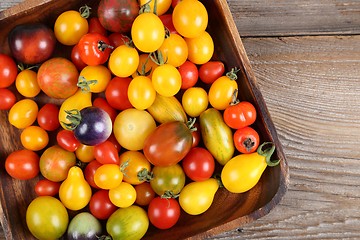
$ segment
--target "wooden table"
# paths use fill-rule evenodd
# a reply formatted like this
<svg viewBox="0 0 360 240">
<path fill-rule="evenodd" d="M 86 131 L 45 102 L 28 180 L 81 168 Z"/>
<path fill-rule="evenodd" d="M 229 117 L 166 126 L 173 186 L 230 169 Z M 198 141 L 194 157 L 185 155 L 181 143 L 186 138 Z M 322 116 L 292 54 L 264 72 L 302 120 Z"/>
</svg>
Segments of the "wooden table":
<svg viewBox="0 0 360 240">
<path fill-rule="evenodd" d="M 224 233 L 212 239 L 360 239 L 360 121 L 360 1 L 340 0 L 266 0 L 228 0 L 232 12 L 256 76 L 259 85 L 283 145 L 290 169 L 290 183 L 289 190 L 280 204 L 266 216 L 252 223 L 233 231 Z M 1 0 L 0 11 L 22 1 L 22 0 Z M 1 232 L 0 239 L 5 239 Z"/>
</svg>

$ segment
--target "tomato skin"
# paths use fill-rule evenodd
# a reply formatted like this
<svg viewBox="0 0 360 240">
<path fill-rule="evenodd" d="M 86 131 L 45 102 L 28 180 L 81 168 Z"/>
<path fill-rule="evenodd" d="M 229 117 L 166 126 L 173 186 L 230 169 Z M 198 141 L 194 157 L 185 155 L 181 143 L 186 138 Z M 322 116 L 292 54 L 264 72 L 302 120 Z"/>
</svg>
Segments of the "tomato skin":
<svg viewBox="0 0 360 240">
<path fill-rule="evenodd" d="M 82 89 L 86 91 L 89 91 L 93 93 L 99 93 L 105 91 L 106 88 L 111 79 L 111 73 L 109 69 L 103 65 L 97 65 L 95 66 L 87 66 L 81 70 L 79 79 L 78 84 L 78 86 Z"/>
<path fill-rule="evenodd" d="M 133 185 L 137 185 L 145 181 L 139 180 L 138 176 L 139 172 L 143 171 L 145 168 L 148 172 L 152 169 L 150 164 L 142 152 L 136 151 L 126 151 L 121 154 L 119 158 L 121 166 L 125 166 L 123 167 L 125 175 L 124 173 L 123 181 L 129 183 Z"/>
<path fill-rule="evenodd" d="M 71 60 L 74 64 L 78 71 L 80 71 L 87 66 L 82 60 L 80 56 L 80 50 L 78 44 L 74 45 L 71 52 L 71 57 L 70 55 Z"/>
<path fill-rule="evenodd" d="M 186 176 L 182 168 L 179 164 L 175 164 L 170 166 L 162 167 L 157 166 L 153 167 L 152 171 L 153 177 L 150 181 L 150 184 L 152 188 L 157 195 L 162 196 L 166 192 L 170 192 L 175 195 L 180 193 L 183 188 L 185 184 Z"/>
<path fill-rule="evenodd" d="M 59 182 L 54 182 L 47 179 L 40 179 L 36 184 L 34 188 L 35 192 L 38 196 L 54 196 L 58 194 L 61 183 Z"/>
<path fill-rule="evenodd" d="M 121 33 L 117 32 L 112 32 L 108 37 L 110 44 L 112 47 L 117 48 L 119 46 L 123 45 L 128 44 L 130 40 L 129 37 Z"/>
<path fill-rule="evenodd" d="M 157 9 L 156 13 L 159 17 L 160 16 L 167 12 L 171 5 L 172 0 L 157 0 L 156 10 Z M 151 1 L 149 4 L 150 8 L 150 11 L 153 12 L 154 10 L 155 1 Z M 140 0 L 140 5 L 141 7 L 150 1 L 144 0 Z"/>
<path fill-rule="evenodd" d="M 37 79 L 37 75 L 35 71 L 27 69 L 23 70 L 18 74 L 16 78 L 15 83 L 16 88 L 21 95 L 25 97 L 29 97 L 29 98 L 37 96 L 40 92 L 41 90 L 38 84 Z"/>
<path fill-rule="evenodd" d="M 0 88 L 5 88 L 10 86 L 15 80 L 18 73 L 17 66 L 14 60 L 9 56 L 5 54 L 0 54 Z"/>
<path fill-rule="evenodd" d="M 193 38 L 185 38 L 188 48 L 188 60 L 189 60 L 194 63 L 199 65 L 204 64 L 209 61 L 210 61 L 213 55 L 214 51 L 214 44 L 213 40 L 211 36 L 208 32 L 205 31 L 198 36 Z"/>
<path fill-rule="evenodd" d="M 9 113 L 8 118 L 9 123 L 19 129 L 22 129 L 27 127 L 31 125 L 35 122 L 38 112 L 38 107 L 37 103 L 33 100 L 29 99 L 22 99 L 14 104 L 10 109 Z"/>
<path fill-rule="evenodd" d="M 186 124 L 182 122 L 178 121 L 168 122 L 164 123 L 159 126 L 147 137 L 145 141 L 143 150 L 145 155 L 149 162 L 156 166 L 170 166 L 175 164 L 185 157 L 190 150 L 192 146 L 192 135 L 190 130 Z"/>
<path fill-rule="evenodd" d="M 30 126 L 23 129 L 23 130 L 20 136 L 20 139 L 22 144 L 24 148 L 34 151 L 38 151 L 44 149 L 47 145 L 49 142 L 49 138 L 48 134 L 45 130 L 38 126 Z"/>
<path fill-rule="evenodd" d="M 225 71 L 225 67 L 223 63 L 220 61 L 209 61 L 200 66 L 199 71 L 199 77 L 201 81 L 208 84 L 212 84 L 215 80 L 219 78 L 223 75 Z"/>
<path fill-rule="evenodd" d="M 180 217 L 180 211 L 181 213 L 180 206 L 178 202 L 178 201 L 172 198 L 167 198 L 155 197 L 150 203 L 148 207 L 148 214 L 150 222 L 156 227 L 160 229 L 168 229 L 175 225 L 178 221 Z"/>
<path fill-rule="evenodd" d="M 68 151 L 73 152 L 80 146 L 80 142 L 75 138 L 74 133 L 73 131 L 63 129 L 58 132 L 56 137 L 58 145 L 64 149 Z"/>
<path fill-rule="evenodd" d="M 259 135 L 256 130 L 248 126 L 247 127 L 241 128 L 236 130 L 233 136 L 234 142 L 234 144 L 237 150 L 242 153 L 250 153 L 255 152 L 258 147 L 260 142 L 259 137 Z"/>
<path fill-rule="evenodd" d="M 228 107 L 229 107 L 233 99 L 234 93 L 238 89 L 238 85 L 236 81 L 237 80 L 233 80 L 226 76 L 222 76 L 216 80 L 212 83 L 208 92 L 209 99 L 209 103 L 216 109 L 220 110 L 224 110 Z"/>
<path fill-rule="evenodd" d="M 107 30 L 101 25 L 99 18 L 95 17 L 92 17 L 88 20 L 89 24 L 89 28 L 88 33 L 98 33 L 104 36 L 108 35 L 107 34 Z"/>
<path fill-rule="evenodd" d="M 94 175 L 96 171 L 102 164 L 98 162 L 98 161 L 94 159 L 95 160 L 90 161 L 86 166 L 84 170 L 84 176 L 86 180 L 89 184 L 90 186 L 94 188 L 99 189 L 99 188 L 96 184 L 94 180 Z"/>
<path fill-rule="evenodd" d="M 103 164 L 103 165 L 96 169 L 94 176 L 94 181 L 97 186 L 102 189 L 109 189 L 117 187 L 122 182 L 123 178 L 123 173 L 122 173 L 119 165 L 115 164 Z"/>
<path fill-rule="evenodd" d="M 128 97 L 128 88 L 130 83 L 132 79 L 128 77 L 129 78 L 126 78 L 114 77 L 109 83 L 105 91 L 105 95 L 106 99 L 110 106 L 118 110 L 124 110 L 132 107 Z"/>
<path fill-rule="evenodd" d="M 94 160 L 94 146 L 87 145 L 80 143 L 79 147 L 75 150 L 76 158 L 82 162 L 86 163 L 91 161 Z M 75 138 L 75 135 L 74 136 Z"/>
<path fill-rule="evenodd" d="M 165 62 L 174 66 L 174 67 L 178 67 L 184 63 L 187 59 L 188 55 L 188 48 L 186 43 L 184 39 L 180 35 L 172 33 L 169 33 L 171 34 L 167 37 L 166 37 L 159 49 L 157 50 L 161 52 L 163 57 L 168 61 Z"/>
<path fill-rule="evenodd" d="M 190 117 L 198 117 L 201 113 L 207 109 L 208 105 L 208 95 L 205 89 L 204 89 L 200 87 L 191 87 L 187 89 L 186 89 L 182 97 L 182 104 L 185 111 Z"/>
<path fill-rule="evenodd" d="M 242 101 L 234 105 L 232 105 L 226 108 L 223 114 L 224 120 L 226 124 L 230 127 L 234 129 L 239 129 L 250 125 L 254 123 L 256 119 L 257 115 L 257 113 L 255 107 L 251 103 L 246 101 Z"/>
<path fill-rule="evenodd" d="M 136 71 L 139 64 L 139 55 L 138 51 L 134 48 L 126 45 L 121 45 L 114 49 L 109 58 L 108 65 L 108 67 L 115 76 L 121 77 L 125 78 L 130 76 Z"/>
<path fill-rule="evenodd" d="M 119 164 L 120 162 L 117 149 L 116 148 L 113 143 L 107 140 L 104 142 L 94 146 L 94 156 L 96 160 L 102 164 L 111 164 L 109 163 L 115 164 Z"/>
<path fill-rule="evenodd" d="M 181 89 L 187 89 L 194 86 L 197 83 L 199 75 L 198 69 L 196 65 L 190 61 L 186 60 L 181 66 L 180 65 L 178 69 L 181 76 L 182 82 Z"/>
<path fill-rule="evenodd" d="M 37 121 L 40 127 L 48 131 L 53 131 L 60 127 L 60 124 L 58 118 L 59 109 L 57 105 L 51 103 L 47 103 L 42 107 L 41 107 L 38 113 L 37 117 Z"/>
<path fill-rule="evenodd" d="M 170 14 L 164 14 L 159 16 L 160 20 L 163 22 L 164 26 L 168 29 L 170 33 L 174 33 L 176 34 L 177 32 L 173 24 L 172 15 L 172 14 L 168 13 Z"/>
<path fill-rule="evenodd" d="M 110 200 L 109 195 L 109 190 L 104 190 L 100 189 L 92 195 L 92 196 L 89 203 L 89 209 L 91 213 L 92 214 L 97 218 L 103 220 L 104 220 L 108 219 L 111 215 L 113 213 L 118 209 Z"/>
<path fill-rule="evenodd" d="M 155 193 L 150 184 L 151 183 L 145 182 L 142 183 L 138 185 L 135 185 L 136 194 L 136 198 L 135 203 L 138 205 L 143 206 L 147 206 L 155 196 Z"/>
<path fill-rule="evenodd" d="M 110 105 L 105 98 L 101 97 L 96 97 L 93 102 L 93 106 L 96 107 L 100 108 L 107 112 L 110 117 L 113 123 L 118 113 L 115 109 L 111 106 Z"/>
<path fill-rule="evenodd" d="M 11 109 L 12 106 L 16 103 L 17 99 L 14 93 L 10 90 L 6 88 L 0 88 L 0 110 L 7 110 Z"/>
<path fill-rule="evenodd" d="M 8 155 L 5 161 L 5 169 L 8 174 L 12 177 L 16 179 L 25 180 L 31 179 L 37 176 L 40 170 L 39 169 L 39 156 L 34 152 L 30 150 L 24 149 L 22 150 L 17 150 Z"/>
<path fill-rule="evenodd" d="M 96 66 L 102 64 L 104 64 L 108 59 L 110 55 L 111 50 L 110 43 L 107 37 L 102 35 L 98 33 L 88 33 L 84 35 L 83 35 L 79 41 L 78 44 L 80 55 L 81 60 L 86 64 L 90 66 Z"/>
<path fill-rule="evenodd" d="M 197 122 L 195 122 L 194 126 L 196 129 L 195 131 L 195 128 L 192 132 L 193 142 L 192 147 L 197 147 L 199 144 L 201 140 L 201 135 L 200 124 Z"/>
<path fill-rule="evenodd" d="M 170 64 L 165 63 L 159 66 L 153 71 L 152 78 L 152 84 L 157 93 L 158 93 L 163 96 L 168 97 L 174 96 L 174 95 L 178 93 L 181 88 L 182 80 L 181 81 L 181 76 L 177 68 Z"/>
<path fill-rule="evenodd" d="M 185 173 L 191 180 L 196 181 L 203 181 L 208 179 L 213 175 L 215 168 L 215 161 L 213 157 L 210 152 L 206 149 L 201 147 L 195 147 L 190 150 L 190 151 L 182 161 L 182 165 Z"/>
<path fill-rule="evenodd" d="M 152 82 L 148 77 L 144 76 L 136 76 L 130 83 L 128 89 L 128 96 L 129 100 L 133 107 L 140 110 L 144 110 L 148 108 L 154 103 L 156 96 L 156 92 L 154 88 L 154 84 Z"/>
<path fill-rule="evenodd" d="M 129 206 L 133 205 L 136 199 L 136 191 L 133 185 L 123 181 L 116 187 L 110 189 L 109 192 L 109 197 L 111 202 L 116 206 L 122 208 L 131 207 Z"/>
</svg>

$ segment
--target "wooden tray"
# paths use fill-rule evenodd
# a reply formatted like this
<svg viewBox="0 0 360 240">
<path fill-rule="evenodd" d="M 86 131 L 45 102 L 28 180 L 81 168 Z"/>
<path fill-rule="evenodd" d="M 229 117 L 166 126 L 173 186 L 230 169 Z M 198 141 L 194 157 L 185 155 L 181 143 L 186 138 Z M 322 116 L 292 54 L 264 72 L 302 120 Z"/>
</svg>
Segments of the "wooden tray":
<svg viewBox="0 0 360 240">
<path fill-rule="evenodd" d="M 182 213 L 179 223 L 169 230 L 160 230 L 150 227 L 144 239 L 202 239 L 226 231 L 240 227 L 245 224 L 253 221 L 269 213 L 279 202 L 286 192 L 289 181 L 288 165 L 271 118 L 263 98 L 256 83 L 256 80 L 226 0 L 202 0 L 209 13 L 209 25 L 207 30 L 213 38 L 215 46 L 214 59 L 218 59 L 224 62 L 228 71 L 235 66 L 240 68 L 238 83 L 240 100 L 247 100 L 254 104 L 258 113 L 258 118 L 253 127 L 259 131 L 261 141 L 273 141 L 276 146 L 275 158 L 281 159 L 281 163 L 277 167 L 267 168 L 258 184 L 251 190 L 243 194 L 232 194 L 223 189 L 219 189 L 215 196 L 213 204 L 209 210 L 200 216 L 192 216 Z M 8 111 L 0 111 L 0 158 L 1 162 L 0 173 L 0 219 L 7 239 L 19 240 L 24 239 L 28 240 L 33 238 L 26 226 L 25 215 L 26 209 L 31 200 L 36 196 L 33 189 L 38 178 L 28 181 L 13 180 L 5 171 L 4 166 L 5 157 L 11 152 L 22 148 L 19 138 L 20 131 L 11 126 L 7 121 Z M 28 22 L 45 22 L 52 27 L 57 16 L 65 10 L 72 9 L 76 10 L 84 3 L 95 8 L 99 1 L 64 0 L 60 1 L 52 0 L 29 0 L 0 13 L 0 53 L 9 53 L 7 38 L 9 31 L 16 25 Z M 46 102 L 46 98 L 40 98 L 35 99 Z"/>
</svg>

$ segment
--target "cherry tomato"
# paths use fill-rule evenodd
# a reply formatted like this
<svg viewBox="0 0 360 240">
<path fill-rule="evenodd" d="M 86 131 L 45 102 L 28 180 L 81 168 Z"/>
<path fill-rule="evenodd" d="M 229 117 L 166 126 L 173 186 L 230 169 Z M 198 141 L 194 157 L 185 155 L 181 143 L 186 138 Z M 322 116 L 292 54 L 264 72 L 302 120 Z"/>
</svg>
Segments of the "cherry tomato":
<svg viewBox="0 0 360 240">
<path fill-rule="evenodd" d="M 192 147 L 195 147 L 199 145 L 201 138 L 200 124 L 197 122 L 195 122 L 194 126 L 194 130 L 190 133 L 192 133 L 193 141 Z"/>
<path fill-rule="evenodd" d="M 133 185 L 137 185 L 145 181 L 143 180 L 139 180 L 138 176 L 139 172 L 143 171 L 145 168 L 148 172 L 152 169 L 150 164 L 142 152 L 136 151 L 125 151 L 125 152 L 121 154 L 119 158 L 120 162 L 120 165 L 123 166 L 123 170 L 124 174 L 123 181 L 127 182 Z"/>
<path fill-rule="evenodd" d="M 158 17 L 160 18 L 160 19 L 163 23 L 166 29 L 171 33 L 177 33 L 177 32 L 173 24 L 172 18 L 172 14 L 170 13 L 166 14 L 164 14 Z"/>
<path fill-rule="evenodd" d="M 160 229 L 168 229 L 174 226 L 178 221 L 180 217 L 180 211 L 181 213 L 180 206 L 178 202 L 178 201 L 172 198 L 167 198 L 155 197 L 150 203 L 148 207 L 148 216 L 151 223 L 156 227 Z"/>
<path fill-rule="evenodd" d="M 181 76 L 182 82 L 181 89 L 187 89 L 194 86 L 197 83 L 199 75 L 198 69 L 196 65 L 190 61 L 186 60 L 181 66 L 179 66 L 178 70 Z"/>
<path fill-rule="evenodd" d="M 152 82 L 148 77 L 142 76 L 136 76 L 130 83 L 128 89 L 128 96 L 129 100 L 133 107 L 137 108 L 135 109 L 143 110 L 148 108 L 154 103 L 156 95 L 155 87 Z"/>
<path fill-rule="evenodd" d="M 85 67 L 88 65 L 81 60 L 80 55 L 80 50 L 78 46 L 78 44 L 77 44 L 73 46 L 71 53 L 71 60 L 77 69 L 79 71 L 80 71 Z"/>
<path fill-rule="evenodd" d="M 167 36 L 158 50 L 162 53 L 162 56 L 166 59 L 166 63 L 173 65 L 174 67 L 178 67 L 184 63 L 187 60 L 188 56 L 188 47 L 185 40 L 180 35 L 173 33 L 169 33 L 171 34 L 168 37 Z"/>
<path fill-rule="evenodd" d="M 11 153 L 7 157 L 5 161 L 5 168 L 7 173 L 12 177 L 16 179 L 25 180 L 31 179 L 37 176 L 39 172 L 39 156 L 34 152 L 30 150 L 24 149 L 22 150 L 17 150 Z"/>
<path fill-rule="evenodd" d="M 10 86 L 15 80 L 18 73 L 17 65 L 16 64 L 14 60 L 9 56 L 5 54 L 0 54 L 0 88 L 5 88 Z"/>
<path fill-rule="evenodd" d="M 14 104 L 11 108 L 9 112 L 8 119 L 9 123 L 19 129 L 22 129 L 27 127 L 31 125 L 35 122 L 38 112 L 38 108 L 37 104 L 34 100 L 28 99 L 22 99 Z"/>
<path fill-rule="evenodd" d="M 190 151 L 182 161 L 182 166 L 185 173 L 191 180 L 196 181 L 203 181 L 208 179 L 213 175 L 215 167 L 215 161 L 213 157 L 210 152 L 206 149 L 201 147 L 195 147 L 190 150 Z"/>
<path fill-rule="evenodd" d="M 128 88 L 130 83 L 132 79 L 130 78 L 126 78 L 114 77 L 109 83 L 105 91 L 105 95 L 106 99 L 110 106 L 118 110 L 124 110 L 132 107 L 132 106 L 128 98 Z"/>
<path fill-rule="evenodd" d="M 112 32 L 108 37 L 111 47 L 112 45 L 115 49 L 116 48 L 119 46 L 129 44 L 130 40 L 131 39 L 127 36 L 121 33 L 117 32 Z"/>
<path fill-rule="evenodd" d="M 122 173 L 119 165 L 117 164 L 103 164 L 103 165 L 96 169 L 94 176 L 94 181 L 97 186 L 102 189 L 110 189 L 119 186 L 123 179 L 123 173 Z"/>
<path fill-rule="evenodd" d="M 107 140 L 104 142 L 94 146 L 94 156 L 96 160 L 102 164 L 118 164 L 118 166 L 120 162 L 117 149 L 116 148 L 113 143 Z"/>
<path fill-rule="evenodd" d="M 8 110 L 12 108 L 12 106 L 16 103 L 17 99 L 15 95 L 11 90 L 4 88 L 0 88 L 0 110 Z"/>
<path fill-rule="evenodd" d="M 31 126 L 24 128 L 20 136 L 21 142 L 24 148 L 34 151 L 38 151 L 44 149 L 47 145 L 49 142 L 49 137 L 47 132 L 42 128 L 38 126 Z"/>
<path fill-rule="evenodd" d="M 23 70 L 18 74 L 16 78 L 15 83 L 16 88 L 21 95 L 29 98 L 37 96 L 39 94 L 41 90 L 38 84 L 37 79 L 37 75 L 35 71 L 27 69 Z"/>
<path fill-rule="evenodd" d="M 259 137 L 259 135 L 256 130 L 248 126 L 247 127 L 241 128 L 236 130 L 233 136 L 234 142 L 234 144 L 237 150 L 242 153 L 252 153 L 256 151 L 258 147 L 260 142 Z"/>
<path fill-rule="evenodd" d="M 257 115 L 255 107 L 250 102 L 244 101 L 240 101 L 242 102 L 237 103 L 226 108 L 223 114 L 224 122 L 230 127 L 234 129 L 237 129 L 245 127 L 250 125 L 254 123 Z"/>
<path fill-rule="evenodd" d="M 113 123 L 118 113 L 117 112 L 107 101 L 107 100 L 102 97 L 98 97 L 94 99 L 93 104 L 94 107 L 97 107 L 102 109 L 108 113 Z"/>
<path fill-rule="evenodd" d="M 106 88 L 111 79 L 111 74 L 110 70 L 106 67 L 102 65 L 97 65 L 95 66 L 87 66 L 81 70 L 78 83 L 77 84 L 81 89 L 85 91 L 89 91 L 93 93 L 99 93 L 105 91 Z"/>
<path fill-rule="evenodd" d="M 198 117 L 201 113 L 207 109 L 208 105 L 208 96 L 207 91 L 200 87 L 191 87 L 187 89 L 186 89 L 182 97 L 182 104 L 185 111 L 189 116 L 194 117 Z"/>
<path fill-rule="evenodd" d="M 35 192 L 38 196 L 54 196 L 58 194 L 61 183 L 59 182 L 54 182 L 47 179 L 40 179 L 36 184 L 34 188 Z"/>
<path fill-rule="evenodd" d="M 152 83 L 156 92 L 163 96 L 168 97 L 174 96 L 174 95 L 178 93 L 181 88 L 182 83 L 181 76 L 178 70 L 173 65 L 169 64 L 162 64 L 155 69 L 152 76 Z"/>
<path fill-rule="evenodd" d="M 138 185 L 135 185 L 136 195 L 136 199 L 135 203 L 138 205 L 143 206 L 147 206 L 155 196 L 155 193 L 151 186 L 149 182 L 144 182 Z"/>
<path fill-rule="evenodd" d="M 199 71 L 199 77 L 201 81 L 208 84 L 212 84 L 215 80 L 219 78 L 223 75 L 225 71 L 225 67 L 223 63 L 220 61 L 209 61 L 200 66 Z"/>
<path fill-rule="evenodd" d="M 92 17 L 87 21 L 89 22 L 89 26 L 88 33 L 98 33 L 104 36 L 108 35 L 107 34 L 107 31 L 101 24 L 98 17 Z"/>
<path fill-rule="evenodd" d="M 175 7 L 178 3 L 182 1 L 183 0 L 172 0 L 171 6 L 173 7 L 171 8 L 175 8 Z"/>
<path fill-rule="evenodd" d="M 172 16 L 174 26 L 177 32 L 183 36 L 187 38 L 193 38 L 197 37 L 204 32 L 208 24 L 208 16 L 207 11 L 204 5 L 199 1 L 182 1 L 175 5 Z"/>
<path fill-rule="evenodd" d="M 84 170 L 84 175 L 85 179 L 89 184 L 90 186 L 94 188 L 99 189 L 99 187 L 95 184 L 94 179 L 94 175 L 96 171 L 96 169 L 103 165 L 102 164 L 98 162 L 98 161 L 94 159 L 95 160 L 90 161 L 86 166 Z"/>
<path fill-rule="evenodd" d="M 43 107 L 42 106 L 38 112 L 37 119 L 39 126 L 45 130 L 49 131 L 53 131 L 60 127 L 60 124 L 58 118 L 59 109 L 58 106 L 52 103 L 46 103 Z"/>
<path fill-rule="evenodd" d="M 152 78 L 152 74 L 155 69 L 158 65 L 153 61 L 150 58 L 150 54 L 144 53 L 139 55 L 139 64 L 136 72 L 133 73 L 132 76 L 134 78 L 141 75 L 144 76 L 149 77 L 150 79 Z"/>
<path fill-rule="evenodd" d="M 63 129 L 58 132 L 56 137 L 57 143 L 59 146 L 66 150 L 71 152 L 75 152 L 78 147 L 80 146 L 80 142 L 75 138 L 74 133 L 73 131 Z"/>
<path fill-rule="evenodd" d="M 94 146 L 85 145 L 80 143 L 80 144 L 75 151 L 76 157 L 82 162 L 87 163 L 95 159 L 94 154 Z M 74 136 L 76 139 L 75 135 Z"/>
<path fill-rule="evenodd" d="M 78 10 L 80 11 L 70 10 L 66 11 L 60 14 L 57 18 L 54 25 L 54 32 L 57 40 L 61 43 L 65 45 L 71 46 L 77 44 L 82 36 L 88 32 L 89 26 L 87 19 L 86 19 L 89 15 L 89 8 L 83 7 Z"/>
<path fill-rule="evenodd" d="M 157 195 L 161 196 L 165 194 L 169 194 L 174 196 L 180 193 L 183 188 L 185 185 L 186 176 L 182 168 L 179 164 L 169 166 L 165 167 L 161 167 L 155 166 L 152 170 L 153 179 L 150 179 L 150 184 L 153 189 Z"/>
<path fill-rule="evenodd" d="M 109 59 L 108 66 L 111 71 L 115 76 L 122 77 L 128 77 L 132 75 L 136 70 L 139 64 L 139 55 L 138 51 L 134 48 L 126 45 L 122 45 L 115 48 L 115 49 L 111 54 Z"/>
<path fill-rule="evenodd" d="M 78 44 L 79 51 L 81 60 L 86 64 L 90 66 L 96 66 L 102 64 L 104 64 L 108 59 L 110 55 L 112 47 L 107 37 L 102 35 L 98 33 L 88 33 L 84 35 L 83 35 L 79 41 Z"/>
<path fill-rule="evenodd" d="M 199 37 L 189 38 L 185 38 L 188 48 L 188 60 L 189 60 L 194 63 L 199 65 L 204 64 L 209 61 L 210 61 L 213 55 L 214 51 L 214 44 L 213 40 L 211 36 L 208 32 L 205 31 L 198 36 Z"/>
<path fill-rule="evenodd" d="M 172 1 L 170 0 L 157 0 L 156 10 L 156 14 L 159 16 L 160 16 L 167 12 L 171 5 Z M 150 1 L 150 2 L 147 0 L 140 0 L 140 6 L 142 6 L 148 3 L 150 8 L 150 11 L 153 12 L 154 10 L 155 1 Z"/>
<path fill-rule="evenodd" d="M 108 219 L 111 215 L 113 213 L 118 209 L 110 200 L 109 196 L 109 192 L 110 191 L 101 189 L 99 190 L 93 194 L 89 203 L 89 209 L 91 213 L 92 214 L 97 218 L 99 219 L 104 220 Z"/>
<path fill-rule="evenodd" d="M 110 189 L 109 192 L 109 197 L 111 202 L 116 206 L 122 208 L 131 207 L 129 206 L 133 205 L 136 199 L 136 191 L 133 185 L 130 184 L 126 182 L 121 182 L 118 186 Z"/>
</svg>

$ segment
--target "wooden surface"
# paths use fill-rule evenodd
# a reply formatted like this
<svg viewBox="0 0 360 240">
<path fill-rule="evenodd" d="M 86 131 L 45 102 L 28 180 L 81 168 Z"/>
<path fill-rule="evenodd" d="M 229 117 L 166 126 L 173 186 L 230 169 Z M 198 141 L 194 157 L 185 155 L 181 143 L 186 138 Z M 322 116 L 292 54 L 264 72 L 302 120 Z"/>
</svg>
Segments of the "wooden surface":
<svg viewBox="0 0 360 240">
<path fill-rule="evenodd" d="M 272 0 L 265 1 L 257 0 L 228 0 L 232 12 L 259 85 L 283 146 L 290 169 L 290 185 L 287 193 L 280 204 L 266 216 L 237 230 L 218 235 L 212 239 L 360 239 L 360 192 L 358 186 L 360 182 L 360 153 L 358 149 L 360 138 L 360 51 L 360 1 L 330 0 L 301 0 L 297 1 L 287 0 L 280 1 Z M 0 10 L 11 6 L 22 0 L 1 0 Z M 0 239 L 4 239 L 0 233 Z"/>
</svg>

